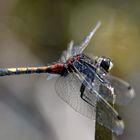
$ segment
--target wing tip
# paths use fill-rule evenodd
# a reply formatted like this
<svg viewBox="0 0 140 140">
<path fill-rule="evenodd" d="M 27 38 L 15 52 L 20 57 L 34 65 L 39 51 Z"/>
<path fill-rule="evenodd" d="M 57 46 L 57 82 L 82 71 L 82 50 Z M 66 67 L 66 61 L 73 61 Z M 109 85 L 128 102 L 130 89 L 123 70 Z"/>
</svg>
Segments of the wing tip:
<svg viewBox="0 0 140 140">
<path fill-rule="evenodd" d="M 124 126 L 125 128 L 124 123 L 121 117 L 119 115 L 117 116 L 118 120 L 116 123 L 116 127 L 114 131 L 116 135 L 122 135 L 124 130 Z"/>
<path fill-rule="evenodd" d="M 98 21 L 94 27 L 93 28 L 89 35 L 88 35 L 91 40 L 92 37 L 101 25 L 101 21 Z"/>
<path fill-rule="evenodd" d="M 129 85 L 128 88 L 130 95 L 131 99 L 134 98 L 135 94 L 135 92 L 133 88 Z"/>
</svg>

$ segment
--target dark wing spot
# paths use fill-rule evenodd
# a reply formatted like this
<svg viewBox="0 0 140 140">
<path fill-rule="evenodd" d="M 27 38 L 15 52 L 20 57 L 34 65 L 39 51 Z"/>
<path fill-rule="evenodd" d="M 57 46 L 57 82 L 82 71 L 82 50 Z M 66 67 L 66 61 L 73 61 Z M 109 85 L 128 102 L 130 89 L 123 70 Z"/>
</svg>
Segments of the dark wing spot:
<svg viewBox="0 0 140 140">
<path fill-rule="evenodd" d="M 133 89 L 132 88 L 129 84 L 128 89 L 129 90 Z"/>
<path fill-rule="evenodd" d="M 118 120 L 122 120 L 122 119 L 119 115 L 117 116 Z"/>
</svg>

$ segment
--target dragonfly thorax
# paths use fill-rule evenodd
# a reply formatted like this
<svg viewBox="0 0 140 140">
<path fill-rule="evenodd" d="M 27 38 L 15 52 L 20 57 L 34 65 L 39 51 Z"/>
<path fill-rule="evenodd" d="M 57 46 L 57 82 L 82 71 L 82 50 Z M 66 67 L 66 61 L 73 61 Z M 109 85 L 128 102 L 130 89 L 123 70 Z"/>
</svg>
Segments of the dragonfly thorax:
<svg viewBox="0 0 140 140">
<path fill-rule="evenodd" d="M 80 54 L 73 56 L 69 58 L 66 62 L 67 64 L 71 64 L 76 60 L 80 60 L 82 55 L 83 54 Z"/>
</svg>

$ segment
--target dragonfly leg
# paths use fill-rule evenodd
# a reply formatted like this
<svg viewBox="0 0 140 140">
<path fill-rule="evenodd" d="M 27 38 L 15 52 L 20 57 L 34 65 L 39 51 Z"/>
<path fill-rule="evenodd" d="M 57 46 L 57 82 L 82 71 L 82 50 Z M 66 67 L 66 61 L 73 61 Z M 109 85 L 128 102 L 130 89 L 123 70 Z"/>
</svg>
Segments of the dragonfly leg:
<svg viewBox="0 0 140 140">
<path fill-rule="evenodd" d="M 82 97 L 85 90 L 85 85 L 82 83 L 80 89 L 81 95 Z"/>
<path fill-rule="evenodd" d="M 84 94 L 85 89 L 85 85 L 82 83 L 80 90 L 81 93 L 80 96 L 85 102 L 94 107 L 90 102 L 92 101 Z"/>
</svg>

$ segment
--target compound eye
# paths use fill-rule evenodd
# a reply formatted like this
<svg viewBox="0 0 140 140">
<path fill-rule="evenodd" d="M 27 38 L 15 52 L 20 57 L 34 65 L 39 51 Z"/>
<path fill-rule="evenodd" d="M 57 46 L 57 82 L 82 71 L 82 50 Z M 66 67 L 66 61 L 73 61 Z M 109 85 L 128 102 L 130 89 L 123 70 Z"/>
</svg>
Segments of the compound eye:
<svg viewBox="0 0 140 140">
<path fill-rule="evenodd" d="M 103 59 L 101 62 L 100 66 L 107 72 L 109 72 L 111 69 L 113 65 L 110 59 Z"/>
</svg>

